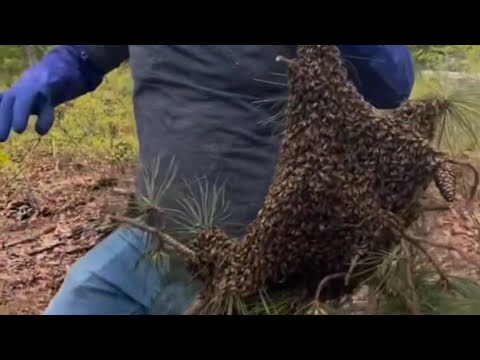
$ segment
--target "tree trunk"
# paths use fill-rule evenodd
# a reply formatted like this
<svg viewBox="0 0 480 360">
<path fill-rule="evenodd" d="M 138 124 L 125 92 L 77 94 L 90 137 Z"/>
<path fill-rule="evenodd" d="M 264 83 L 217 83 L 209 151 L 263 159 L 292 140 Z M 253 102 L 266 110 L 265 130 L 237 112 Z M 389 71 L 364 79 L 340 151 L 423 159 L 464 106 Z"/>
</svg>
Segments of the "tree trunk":
<svg viewBox="0 0 480 360">
<path fill-rule="evenodd" d="M 35 64 L 38 61 L 35 46 L 33 45 L 24 45 L 24 49 L 25 53 L 29 66 L 31 66 Z"/>
</svg>

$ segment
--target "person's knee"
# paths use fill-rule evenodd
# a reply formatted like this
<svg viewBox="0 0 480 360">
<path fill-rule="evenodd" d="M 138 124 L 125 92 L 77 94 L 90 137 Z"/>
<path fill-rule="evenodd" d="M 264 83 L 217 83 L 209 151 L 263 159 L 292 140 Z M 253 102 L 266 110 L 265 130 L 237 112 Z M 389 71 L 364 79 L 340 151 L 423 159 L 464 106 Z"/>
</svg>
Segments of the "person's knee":
<svg viewBox="0 0 480 360">
<path fill-rule="evenodd" d="M 62 286 L 59 291 L 51 301 L 43 315 L 129 315 L 142 314 L 146 313 L 146 309 L 136 301 L 128 296 L 119 289 L 85 268 L 77 267 L 71 270 L 67 275 Z"/>
<path fill-rule="evenodd" d="M 153 265 L 147 262 L 144 255 L 147 251 L 147 242 L 142 233 L 134 230 L 121 229 L 113 233 L 74 264 L 68 273 L 59 291 L 53 299 L 44 313 L 48 315 L 57 314 L 135 314 L 147 312 L 149 304 L 153 302 L 153 295 L 157 292 L 158 274 Z M 148 287 L 141 288 L 141 280 L 149 282 Z"/>
<path fill-rule="evenodd" d="M 197 291 L 195 284 L 191 284 L 189 276 L 181 263 L 174 261 L 168 271 L 153 261 L 148 255 L 150 249 L 143 233 L 133 230 L 125 230 L 117 231 L 88 253 L 74 265 L 68 274 L 62 287 L 47 309 L 46 314 L 137 314 L 141 313 L 150 314 L 174 314 L 181 313 L 191 302 Z"/>
</svg>

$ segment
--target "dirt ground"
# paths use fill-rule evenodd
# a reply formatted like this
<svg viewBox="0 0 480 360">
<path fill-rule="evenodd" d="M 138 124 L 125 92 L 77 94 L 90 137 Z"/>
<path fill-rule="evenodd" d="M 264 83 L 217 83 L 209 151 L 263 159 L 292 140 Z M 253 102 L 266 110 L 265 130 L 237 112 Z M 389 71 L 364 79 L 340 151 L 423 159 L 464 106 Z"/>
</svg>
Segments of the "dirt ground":
<svg viewBox="0 0 480 360">
<path fill-rule="evenodd" d="M 123 170 L 92 165 L 72 164 L 60 164 L 51 162 L 38 165 L 32 164 L 27 172 L 23 172 L 20 178 L 14 174 L 2 179 L 4 192 L 0 194 L 0 280 L 0 314 L 41 314 L 61 284 L 66 273 L 73 263 L 95 245 L 115 227 L 108 221 L 108 214 L 125 211 L 127 201 L 127 193 L 132 190 L 133 168 L 128 168 Z"/>
<path fill-rule="evenodd" d="M 121 169 L 89 164 L 61 164 L 53 162 L 44 162 L 40 164 L 31 164 L 21 177 L 12 175 L 0 179 L 0 186 L 4 189 L 0 195 L 0 290 L 0 314 L 41 314 L 54 294 L 58 290 L 69 267 L 115 228 L 108 220 L 108 214 L 121 212 L 125 210 L 127 202 L 126 194 L 133 189 L 134 167 L 128 167 Z M 434 241 L 460 246 L 473 260 L 469 263 L 452 251 L 435 249 L 435 257 L 454 273 L 480 278 L 479 269 L 475 262 L 480 253 L 480 237 L 477 219 L 461 210 L 463 205 L 461 201 L 449 211 L 433 214 L 423 228 L 430 231 L 430 238 Z M 480 214 L 478 205 L 475 205 L 474 214 Z"/>
</svg>

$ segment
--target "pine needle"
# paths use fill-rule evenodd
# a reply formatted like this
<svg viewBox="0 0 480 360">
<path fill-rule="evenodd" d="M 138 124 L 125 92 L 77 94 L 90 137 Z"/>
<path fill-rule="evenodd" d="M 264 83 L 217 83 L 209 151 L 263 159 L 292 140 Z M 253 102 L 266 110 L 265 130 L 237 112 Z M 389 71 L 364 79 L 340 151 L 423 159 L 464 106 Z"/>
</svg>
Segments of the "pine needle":
<svg viewBox="0 0 480 360">
<path fill-rule="evenodd" d="M 224 297 L 220 299 L 213 299 L 209 302 L 205 308 L 205 312 L 208 314 L 216 314 L 230 316 L 243 316 L 250 315 L 246 303 L 239 297 L 234 295 L 230 295 Z"/>
<path fill-rule="evenodd" d="M 254 315 L 273 315 L 278 316 L 287 315 L 291 314 L 292 310 L 293 298 L 290 294 L 275 294 L 272 298 L 266 290 L 262 290 L 259 295 L 260 302 L 256 303 L 250 304 L 249 310 L 249 314 Z"/>
<path fill-rule="evenodd" d="M 426 267 L 416 269 L 414 276 L 415 287 L 417 292 L 421 310 L 424 315 L 475 315 L 480 314 L 480 285 L 471 279 L 456 277 L 451 277 L 450 280 L 452 285 L 450 289 L 447 289 L 438 282 L 436 276 L 436 272 Z M 411 314 L 409 310 L 406 306 L 401 295 L 402 287 L 397 283 L 395 287 L 390 288 L 391 292 L 384 292 L 380 294 L 380 314 L 399 315 Z"/>
<path fill-rule="evenodd" d="M 161 160 L 157 158 L 150 164 L 144 166 L 141 170 L 141 179 L 143 182 L 144 193 L 136 197 L 132 204 L 132 210 L 137 216 L 137 223 L 141 223 L 146 225 L 155 226 L 158 231 L 164 231 L 167 218 L 168 209 L 163 206 L 167 199 L 175 196 L 173 189 L 173 185 L 177 174 L 177 167 L 175 164 L 175 158 L 173 157 L 168 164 L 164 177 L 160 178 L 160 171 L 163 164 Z M 151 232 L 147 232 L 148 239 L 147 240 L 152 246 L 148 254 L 153 260 L 163 266 L 168 267 L 170 262 L 169 255 L 165 250 L 165 242 L 156 234 Z"/>
<path fill-rule="evenodd" d="M 112 220 L 116 221 L 116 222 L 125 224 L 129 226 L 140 230 L 146 233 L 149 233 L 155 236 L 162 244 L 162 246 L 168 247 L 170 251 L 185 259 L 194 260 L 197 254 L 192 250 L 167 234 L 160 231 L 157 228 L 146 225 L 137 220 L 124 217 L 120 216 L 112 216 Z"/>
<path fill-rule="evenodd" d="M 467 149 L 476 148 L 479 144 L 478 134 L 480 130 L 480 90 L 471 85 L 455 84 L 453 80 L 440 78 L 429 79 L 429 90 L 411 101 L 432 99 L 433 98 L 444 99 L 448 105 L 446 111 L 439 121 L 439 129 L 436 141 L 439 148 L 446 149 L 452 153 L 456 153 L 461 152 Z"/>
<path fill-rule="evenodd" d="M 161 231 L 165 227 L 167 209 L 162 205 L 166 202 L 166 199 L 175 196 L 173 190 L 173 184 L 176 177 L 177 171 L 174 158 L 169 162 L 164 178 L 160 178 L 159 174 L 162 164 L 160 159 L 156 159 L 151 166 L 144 166 L 141 171 L 141 179 L 144 185 L 144 193 L 134 199 L 132 206 L 132 211 L 137 214 L 140 220 L 146 224 L 158 226 Z"/>
<path fill-rule="evenodd" d="M 219 186 L 215 184 L 213 185 L 209 184 L 207 180 L 197 179 L 193 184 L 185 183 L 186 192 L 179 195 L 177 202 L 180 208 L 179 210 L 172 210 L 170 219 L 176 226 L 172 231 L 175 235 L 175 237 L 187 240 L 192 239 L 202 230 L 209 229 L 226 225 L 226 221 L 230 216 L 229 209 L 230 203 L 226 200 L 225 189 L 224 185 Z"/>
</svg>

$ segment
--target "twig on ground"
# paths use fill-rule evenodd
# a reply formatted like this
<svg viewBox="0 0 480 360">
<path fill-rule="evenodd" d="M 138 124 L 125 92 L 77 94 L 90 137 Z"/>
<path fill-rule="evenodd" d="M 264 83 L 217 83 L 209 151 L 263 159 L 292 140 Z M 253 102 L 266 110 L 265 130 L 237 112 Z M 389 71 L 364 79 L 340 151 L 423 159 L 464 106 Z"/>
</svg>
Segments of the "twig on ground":
<svg viewBox="0 0 480 360">
<path fill-rule="evenodd" d="M 130 191 L 126 189 L 120 188 L 114 188 L 111 190 L 114 195 L 124 196 L 126 197 L 130 197 L 132 195 L 132 191 Z"/>
<path fill-rule="evenodd" d="M 32 256 L 34 256 L 51 250 L 57 247 L 66 244 L 62 241 L 59 241 L 57 242 L 41 248 L 39 249 L 33 250 L 28 252 L 27 255 Z"/>
<path fill-rule="evenodd" d="M 112 188 L 118 184 L 118 179 L 117 179 L 113 177 L 105 176 L 96 180 L 93 184 L 88 187 L 90 191 L 96 191 L 108 188 Z"/>
<path fill-rule="evenodd" d="M 68 203 L 63 206 L 57 210 L 55 210 L 55 214 L 57 215 L 70 210 L 76 209 L 79 207 L 84 206 L 89 203 L 88 202 L 87 200 L 81 200 L 81 201 L 74 203 Z"/>
<path fill-rule="evenodd" d="M 38 239 L 38 238 L 54 231 L 57 227 L 56 224 L 55 226 L 51 226 L 46 228 L 37 234 L 34 235 L 20 240 L 11 242 L 4 245 L 2 249 L 8 249 L 16 246 L 22 244 L 34 241 Z"/>
<path fill-rule="evenodd" d="M 94 247 L 96 245 L 87 245 L 85 246 L 81 246 L 66 250 L 65 253 L 69 255 L 84 251 L 88 251 Z"/>
</svg>

